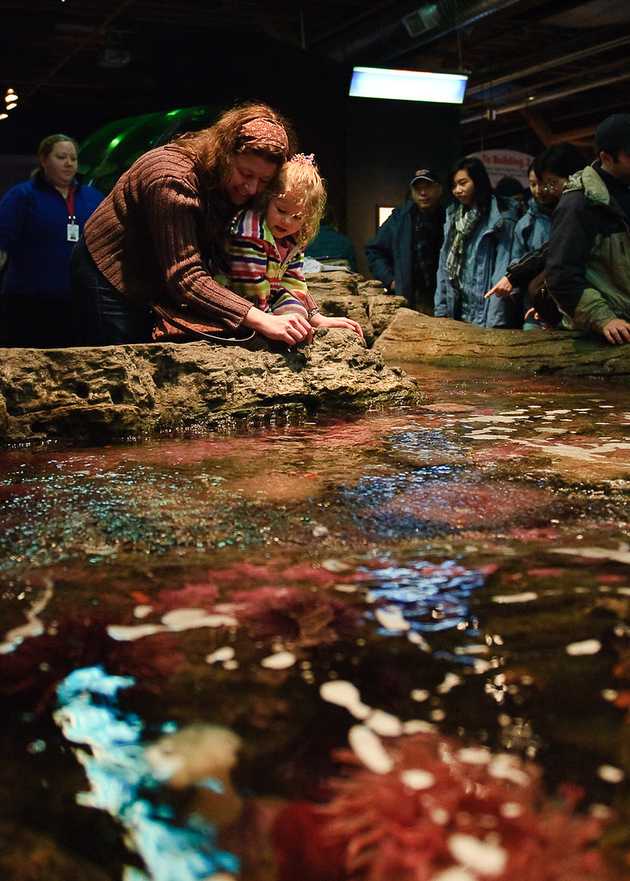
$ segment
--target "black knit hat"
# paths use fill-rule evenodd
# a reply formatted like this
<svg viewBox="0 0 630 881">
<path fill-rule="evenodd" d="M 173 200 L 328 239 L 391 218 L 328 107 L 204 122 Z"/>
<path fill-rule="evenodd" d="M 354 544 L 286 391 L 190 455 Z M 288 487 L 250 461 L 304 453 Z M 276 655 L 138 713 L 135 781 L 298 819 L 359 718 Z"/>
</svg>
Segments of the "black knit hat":
<svg viewBox="0 0 630 881">
<path fill-rule="evenodd" d="M 606 118 L 597 128 L 595 134 L 595 138 L 597 151 L 604 151 L 608 153 L 616 155 L 619 150 L 630 153 L 630 114 L 617 113 Z"/>
</svg>

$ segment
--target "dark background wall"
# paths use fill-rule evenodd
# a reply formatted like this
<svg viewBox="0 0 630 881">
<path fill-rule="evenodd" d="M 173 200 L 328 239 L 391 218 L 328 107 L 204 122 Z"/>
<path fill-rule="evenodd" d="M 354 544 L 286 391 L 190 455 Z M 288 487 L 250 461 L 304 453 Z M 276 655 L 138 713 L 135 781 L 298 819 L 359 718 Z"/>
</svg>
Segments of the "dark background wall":
<svg viewBox="0 0 630 881">
<path fill-rule="evenodd" d="M 459 126 L 460 113 L 459 106 L 430 104 L 402 101 L 355 98 L 348 100 L 347 179 L 347 232 L 354 241 L 359 259 L 359 272 L 367 274 L 367 265 L 363 253 L 364 244 L 376 231 L 376 205 L 399 205 L 404 201 L 414 170 L 423 167 L 432 168 L 446 180 L 447 172 L 461 153 Z"/>
<path fill-rule="evenodd" d="M 108 71 L 111 80 L 120 84 L 119 101 L 105 105 L 97 92 L 80 96 L 73 93 L 71 102 L 49 102 L 45 88 L 21 102 L 19 109 L 3 122 L 0 132 L 0 154 L 33 154 L 40 140 L 52 132 L 66 132 L 80 141 L 98 128 L 115 119 L 133 115 L 201 104 L 224 109 L 242 101 L 265 101 L 282 112 L 294 123 L 302 150 L 315 153 L 323 173 L 329 182 L 332 200 L 341 216 L 345 214 L 345 172 L 346 100 L 350 70 L 323 57 L 251 34 L 226 31 L 216 33 L 213 40 L 191 37 L 154 40 L 146 49 L 138 42 L 131 64 L 123 70 Z"/>
</svg>

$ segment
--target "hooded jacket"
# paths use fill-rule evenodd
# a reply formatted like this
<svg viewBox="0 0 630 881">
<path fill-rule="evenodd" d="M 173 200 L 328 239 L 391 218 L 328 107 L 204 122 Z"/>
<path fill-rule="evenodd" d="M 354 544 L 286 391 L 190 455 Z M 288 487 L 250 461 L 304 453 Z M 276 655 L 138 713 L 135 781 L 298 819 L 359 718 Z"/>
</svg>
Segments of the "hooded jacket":
<svg viewBox="0 0 630 881">
<path fill-rule="evenodd" d="M 517 261 L 533 250 L 537 250 L 548 241 L 551 229 L 551 214 L 544 212 L 536 201 L 532 199 L 525 214 L 520 218 L 516 224 L 514 232 L 514 240 L 511 257 L 512 261 Z"/>
<path fill-rule="evenodd" d="M 576 328 L 601 332 L 604 325 L 615 318 L 630 320 L 630 226 L 621 208 L 611 195 L 603 177 L 600 173 L 601 165 L 597 162 L 570 177 L 554 214 L 545 270 L 548 288 L 560 308 Z"/>
</svg>

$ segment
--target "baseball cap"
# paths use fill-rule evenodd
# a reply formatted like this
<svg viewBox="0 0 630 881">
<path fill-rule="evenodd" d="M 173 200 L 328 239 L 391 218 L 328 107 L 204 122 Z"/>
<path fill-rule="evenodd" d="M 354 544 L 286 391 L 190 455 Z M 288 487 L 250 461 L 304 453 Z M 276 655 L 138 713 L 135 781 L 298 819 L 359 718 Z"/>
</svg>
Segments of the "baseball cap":
<svg viewBox="0 0 630 881">
<path fill-rule="evenodd" d="M 412 186 L 417 182 L 421 180 L 425 180 L 434 183 L 440 183 L 439 177 L 431 170 L 427 168 L 421 168 L 415 171 L 414 176 L 410 182 L 410 186 Z"/>
<path fill-rule="evenodd" d="M 604 151 L 609 153 L 616 154 L 620 149 L 630 153 L 630 114 L 616 113 L 606 118 L 597 128 L 595 134 L 596 147 L 598 151 Z"/>
</svg>

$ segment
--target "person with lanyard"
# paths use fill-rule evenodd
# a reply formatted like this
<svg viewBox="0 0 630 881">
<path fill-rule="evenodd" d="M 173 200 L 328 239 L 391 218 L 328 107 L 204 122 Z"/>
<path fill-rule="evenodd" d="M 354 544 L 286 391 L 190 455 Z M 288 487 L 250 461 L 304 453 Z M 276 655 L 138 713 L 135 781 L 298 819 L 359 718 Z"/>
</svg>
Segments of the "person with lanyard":
<svg viewBox="0 0 630 881">
<path fill-rule="evenodd" d="M 74 139 L 64 134 L 54 134 L 43 138 L 38 149 L 38 167 L 30 179 L 9 189 L 0 200 L 0 264 L 4 267 L 0 297 L 0 342 L 3 346 L 48 348 L 74 345 L 75 337 L 71 303 L 70 262 L 72 252 L 81 235 L 84 224 L 103 199 L 103 195 L 93 187 L 81 184 L 76 178 L 78 145 Z"/>
</svg>

